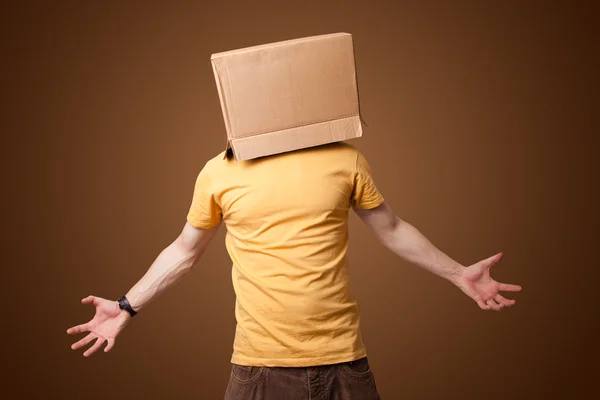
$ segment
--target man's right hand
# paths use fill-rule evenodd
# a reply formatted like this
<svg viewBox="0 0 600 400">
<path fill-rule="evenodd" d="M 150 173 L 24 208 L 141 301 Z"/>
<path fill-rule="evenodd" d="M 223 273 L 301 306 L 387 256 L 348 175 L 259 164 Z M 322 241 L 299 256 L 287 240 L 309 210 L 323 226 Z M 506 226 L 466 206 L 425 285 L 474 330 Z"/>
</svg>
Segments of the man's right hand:
<svg viewBox="0 0 600 400">
<path fill-rule="evenodd" d="M 120 309 L 117 301 L 113 301 L 91 295 L 81 300 L 82 304 L 92 304 L 96 309 L 95 315 L 93 319 L 86 323 L 72 327 L 67 330 L 67 334 L 75 334 L 89 331 L 89 334 L 70 347 L 75 350 L 88 344 L 93 340 L 97 338 L 96 342 L 82 354 L 87 357 L 100 348 L 105 341 L 108 343 L 103 352 L 109 352 L 114 345 L 117 336 L 129 321 L 131 317 L 127 311 Z"/>
</svg>

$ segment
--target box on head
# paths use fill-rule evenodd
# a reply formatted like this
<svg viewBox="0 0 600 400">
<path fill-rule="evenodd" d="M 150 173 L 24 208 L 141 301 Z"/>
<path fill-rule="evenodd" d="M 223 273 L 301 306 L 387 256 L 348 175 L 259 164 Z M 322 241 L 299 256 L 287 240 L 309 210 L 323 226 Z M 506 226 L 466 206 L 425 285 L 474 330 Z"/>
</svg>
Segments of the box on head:
<svg viewBox="0 0 600 400">
<path fill-rule="evenodd" d="M 361 137 L 362 129 L 352 35 L 347 33 L 334 33 L 277 42 L 213 54 L 211 60 L 227 134 L 227 149 L 237 161 L 245 160 Z"/>
</svg>

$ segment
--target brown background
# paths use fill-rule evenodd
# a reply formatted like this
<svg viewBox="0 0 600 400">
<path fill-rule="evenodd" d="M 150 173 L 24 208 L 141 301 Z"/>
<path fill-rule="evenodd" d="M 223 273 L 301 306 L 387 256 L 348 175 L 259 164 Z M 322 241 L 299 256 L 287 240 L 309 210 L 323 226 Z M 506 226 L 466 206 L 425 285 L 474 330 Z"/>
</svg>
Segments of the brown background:
<svg viewBox="0 0 600 400">
<path fill-rule="evenodd" d="M 594 41 L 597 10 L 564 2 L 270 2 L 72 2 L 6 4 L 2 14 L 3 43 L 4 231 L 3 292 L 2 389 L 13 399 L 221 399 L 227 382 L 235 321 L 229 259 L 223 244 L 224 227 L 190 275 L 137 316 L 118 339 L 113 351 L 86 358 L 69 347 L 77 338 L 64 333 L 67 327 L 90 320 L 94 308 L 79 303 L 88 293 L 116 300 L 140 278 L 160 251 L 176 237 L 184 223 L 196 175 L 206 160 L 224 149 L 225 130 L 208 57 L 214 52 L 304 36 L 342 31 L 354 34 L 362 109 L 368 125 L 364 137 L 353 142 L 369 159 L 378 186 L 399 216 L 414 224 L 438 247 L 465 265 L 503 251 L 506 257 L 492 270 L 498 280 L 523 285 L 514 308 L 499 313 L 479 311 L 476 304 L 446 282 L 400 259 L 379 245 L 364 225 L 352 214 L 350 259 L 354 291 L 363 311 L 363 334 L 383 399 L 515 399 L 580 398 L 585 389 L 598 392 L 598 318 L 597 198 L 594 192 L 598 184 L 597 147 L 592 146 L 598 112 L 598 43 Z"/>
</svg>

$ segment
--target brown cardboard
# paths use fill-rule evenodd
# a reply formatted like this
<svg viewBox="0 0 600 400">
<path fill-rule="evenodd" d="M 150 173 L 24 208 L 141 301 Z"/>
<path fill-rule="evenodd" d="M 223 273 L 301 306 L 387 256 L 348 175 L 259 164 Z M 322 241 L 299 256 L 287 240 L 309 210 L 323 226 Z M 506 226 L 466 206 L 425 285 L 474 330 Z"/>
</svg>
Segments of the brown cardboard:
<svg viewBox="0 0 600 400">
<path fill-rule="evenodd" d="M 358 137 L 362 136 L 352 35 L 346 33 L 337 33 L 284 41 L 213 54 L 211 59 L 227 133 L 227 149 L 231 148 L 236 160 L 245 160 Z"/>
</svg>

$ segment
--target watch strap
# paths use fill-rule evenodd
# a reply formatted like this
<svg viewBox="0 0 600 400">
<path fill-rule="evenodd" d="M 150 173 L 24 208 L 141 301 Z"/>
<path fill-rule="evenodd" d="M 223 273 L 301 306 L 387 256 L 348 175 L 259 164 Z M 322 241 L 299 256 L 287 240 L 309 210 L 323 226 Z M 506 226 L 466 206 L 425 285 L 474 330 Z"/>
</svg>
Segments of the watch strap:
<svg viewBox="0 0 600 400">
<path fill-rule="evenodd" d="M 125 310 L 133 317 L 137 314 L 137 312 L 133 310 L 126 296 L 120 296 L 117 301 L 120 309 Z"/>
</svg>

